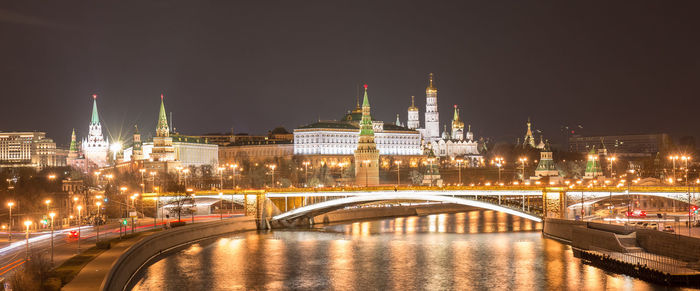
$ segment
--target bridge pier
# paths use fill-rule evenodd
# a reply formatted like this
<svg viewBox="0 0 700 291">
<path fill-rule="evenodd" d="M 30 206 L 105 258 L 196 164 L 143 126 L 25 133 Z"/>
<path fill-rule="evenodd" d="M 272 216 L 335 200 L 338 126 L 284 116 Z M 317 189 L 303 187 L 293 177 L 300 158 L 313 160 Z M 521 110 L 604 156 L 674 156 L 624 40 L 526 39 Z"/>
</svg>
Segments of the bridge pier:
<svg viewBox="0 0 700 291">
<path fill-rule="evenodd" d="M 550 192 L 546 190 L 548 189 L 543 189 L 542 193 L 543 203 L 544 217 L 558 218 L 563 219 L 566 217 L 566 213 L 565 209 L 567 209 L 566 204 L 566 192 L 562 191 L 554 192 Z"/>
</svg>

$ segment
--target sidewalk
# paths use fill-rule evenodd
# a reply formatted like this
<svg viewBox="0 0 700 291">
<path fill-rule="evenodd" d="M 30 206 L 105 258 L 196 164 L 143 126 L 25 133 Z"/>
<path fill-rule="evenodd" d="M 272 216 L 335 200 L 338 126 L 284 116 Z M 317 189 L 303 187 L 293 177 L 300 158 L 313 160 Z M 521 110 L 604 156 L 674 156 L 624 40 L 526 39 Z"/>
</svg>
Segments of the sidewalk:
<svg viewBox="0 0 700 291">
<path fill-rule="evenodd" d="M 79 272 L 77 276 L 60 290 L 75 291 L 99 290 L 103 280 L 106 276 L 112 265 L 120 256 L 127 249 L 145 236 L 153 234 L 155 232 L 144 232 L 142 235 L 118 242 L 112 245 L 110 249 L 100 254 L 90 262 Z"/>
</svg>

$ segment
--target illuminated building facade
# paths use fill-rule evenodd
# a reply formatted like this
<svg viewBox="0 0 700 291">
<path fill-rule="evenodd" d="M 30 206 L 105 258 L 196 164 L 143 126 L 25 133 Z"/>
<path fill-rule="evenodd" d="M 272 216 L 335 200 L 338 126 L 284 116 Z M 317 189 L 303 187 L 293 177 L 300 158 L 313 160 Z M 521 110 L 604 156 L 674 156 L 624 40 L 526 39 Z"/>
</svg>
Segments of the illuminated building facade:
<svg viewBox="0 0 700 291">
<path fill-rule="evenodd" d="M 46 136 L 46 132 L 0 132 L 0 167 L 31 167 L 38 168 L 66 166 L 67 153 L 63 150 L 57 149 L 54 141 Z"/>
<path fill-rule="evenodd" d="M 86 164 L 96 167 L 102 167 L 107 166 L 108 161 L 109 141 L 104 138 L 101 124 L 99 118 L 96 101 L 97 95 L 93 95 L 93 105 L 91 121 L 89 127 L 88 136 L 82 141 L 81 145 L 82 151 L 86 160 Z"/>
</svg>

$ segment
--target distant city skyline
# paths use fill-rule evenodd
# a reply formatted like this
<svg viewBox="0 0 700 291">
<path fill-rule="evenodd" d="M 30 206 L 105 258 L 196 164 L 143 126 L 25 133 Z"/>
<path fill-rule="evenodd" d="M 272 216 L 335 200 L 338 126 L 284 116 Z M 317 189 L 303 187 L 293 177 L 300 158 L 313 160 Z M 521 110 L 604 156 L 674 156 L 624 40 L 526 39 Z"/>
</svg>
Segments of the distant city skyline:
<svg viewBox="0 0 700 291">
<path fill-rule="evenodd" d="M 591 3 L 551 3 L 540 5 L 521 3 L 427 3 L 421 1 L 394 3 L 357 2 L 341 4 L 318 2 L 265 4 L 259 3 L 227 3 L 214 7 L 200 3 L 140 3 L 137 9 L 126 3 L 98 7 L 45 2 L 39 7 L 26 2 L 0 5 L 0 14 L 5 46 L 0 47 L 0 54 L 10 56 L 0 71 L 0 84 L 4 107 L 0 119 L 0 131 L 36 130 L 46 132 L 63 147 L 68 145 L 73 127 L 81 137 L 87 133 L 92 95 L 96 93 L 106 137 L 117 140 L 120 133 L 128 139 L 134 124 L 138 124 L 145 138 L 154 133 L 160 93 L 165 94 L 168 112 L 173 112 L 174 127 L 184 134 L 231 132 L 263 133 L 277 126 L 292 129 L 320 119 L 339 119 L 346 110 L 354 109 L 357 86 L 367 82 L 373 93 L 372 112 L 375 119 L 393 123 L 398 112 L 403 122 L 413 94 L 423 122 L 427 73 L 435 73 L 439 111 L 448 116 L 454 103 L 460 107 L 462 121 L 473 129 L 476 136 L 511 142 L 523 136 L 528 116 L 547 139 L 562 142 L 561 126 L 583 127 L 581 134 L 669 133 L 674 137 L 699 135 L 690 127 L 698 122 L 696 111 L 700 89 L 700 41 L 695 36 L 699 21 L 689 6 L 663 3 L 606 3 L 604 8 Z M 440 129 L 449 124 L 449 120 L 441 117 Z"/>
</svg>

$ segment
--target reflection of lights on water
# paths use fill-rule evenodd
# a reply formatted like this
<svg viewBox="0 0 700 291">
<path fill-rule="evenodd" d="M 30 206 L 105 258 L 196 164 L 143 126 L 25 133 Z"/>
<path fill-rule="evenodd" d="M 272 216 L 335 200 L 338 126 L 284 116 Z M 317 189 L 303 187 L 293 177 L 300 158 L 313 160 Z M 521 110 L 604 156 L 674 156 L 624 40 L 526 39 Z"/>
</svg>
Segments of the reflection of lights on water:
<svg viewBox="0 0 700 291">
<path fill-rule="evenodd" d="M 437 216 L 435 215 L 429 215 L 428 217 L 427 215 L 428 221 L 428 228 L 429 232 L 436 232 L 437 228 L 437 224 L 436 226 L 437 220 Z"/>
<path fill-rule="evenodd" d="M 455 224 L 456 222 L 455 228 L 455 232 L 460 234 L 464 233 L 464 231 L 465 225 L 464 220 L 466 217 L 466 213 L 462 212 L 455 214 Z"/>
<path fill-rule="evenodd" d="M 472 211 L 468 213 L 469 219 L 469 234 L 473 234 L 478 232 L 479 216 L 481 212 L 479 211 Z"/>
<path fill-rule="evenodd" d="M 415 233 L 416 231 L 416 226 L 418 218 L 416 217 L 410 217 L 406 219 L 406 233 Z"/>
<path fill-rule="evenodd" d="M 202 249 L 201 245 L 199 243 L 195 243 L 188 248 L 183 251 L 185 254 L 190 255 L 197 255 Z"/>
<path fill-rule="evenodd" d="M 333 287 L 332 289 L 341 290 L 352 285 L 355 279 L 354 277 L 355 273 L 353 269 L 348 266 L 353 266 L 353 241 L 342 239 L 335 239 L 330 242 L 329 247 L 329 252 L 330 258 L 329 262 L 333 271 L 328 273 L 331 279 L 330 281 Z"/>
<path fill-rule="evenodd" d="M 230 239 L 228 238 L 220 238 L 217 242 L 217 244 L 219 247 L 226 246 L 230 241 Z"/>
<path fill-rule="evenodd" d="M 496 216 L 497 226 L 497 231 L 500 232 L 506 232 L 507 230 L 507 221 L 508 215 L 502 212 L 494 212 Z"/>
<path fill-rule="evenodd" d="M 515 282 L 523 282 L 529 280 L 534 276 L 533 271 L 531 268 L 533 264 L 537 259 L 535 253 L 536 255 L 535 243 L 532 241 L 518 241 L 513 244 L 514 252 L 514 268 L 520 270 L 524 270 L 524 272 L 514 272 L 515 277 L 513 278 Z"/>
<path fill-rule="evenodd" d="M 447 214 L 441 214 L 437 216 L 438 220 L 437 222 L 438 232 L 443 233 L 446 231 L 447 219 Z"/>
<path fill-rule="evenodd" d="M 370 233 L 370 222 L 363 222 L 361 225 L 361 235 L 369 235 Z"/>
<path fill-rule="evenodd" d="M 359 235 L 360 233 L 360 223 L 358 222 L 354 222 L 356 223 L 352 223 L 352 229 L 351 234 L 354 235 Z"/>
<path fill-rule="evenodd" d="M 394 232 L 398 234 L 398 233 L 402 233 L 404 231 L 404 227 L 405 221 L 403 217 L 400 217 L 395 219 L 394 228 L 395 226 Z"/>
</svg>

